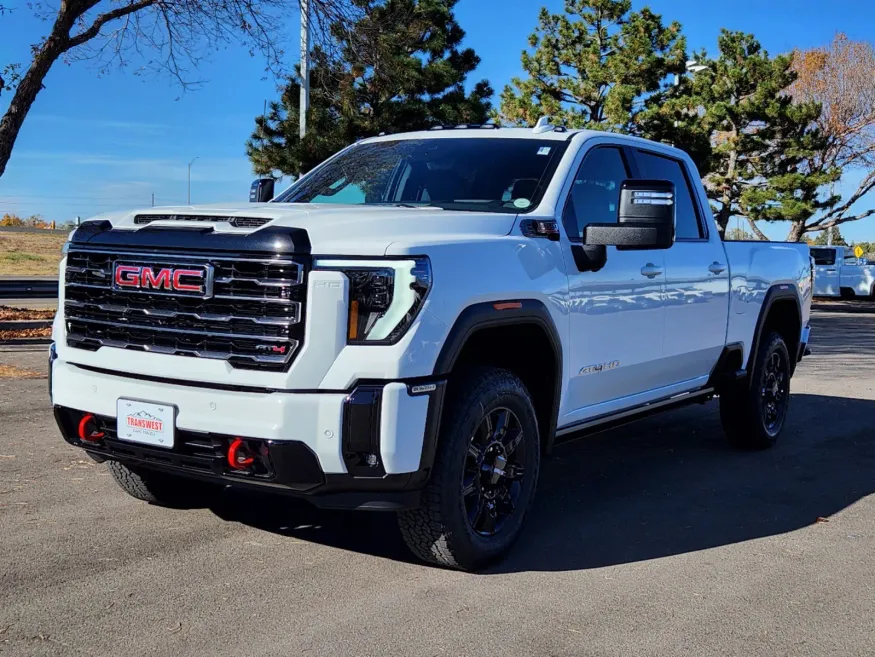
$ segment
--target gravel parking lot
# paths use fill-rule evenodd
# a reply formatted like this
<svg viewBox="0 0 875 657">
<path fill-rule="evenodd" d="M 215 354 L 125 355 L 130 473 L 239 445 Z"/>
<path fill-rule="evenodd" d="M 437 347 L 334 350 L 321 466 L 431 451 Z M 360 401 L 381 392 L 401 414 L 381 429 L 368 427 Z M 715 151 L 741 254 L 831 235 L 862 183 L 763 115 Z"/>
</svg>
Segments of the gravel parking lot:
<svg viewBox="0 0 875 657">
<path fill-rule="evenodd" d="M 420 565 L 408 557 L 390 516 L 319 512 L 302 504 L 251 494 L 226 494 L 210 508 L 169 511 L 132 500 L 116 487 L 106 470 L 60 440 L 46 396 L 45 349 L 0 352 L 0 468 L 0 653 L 14 655 L 514 655 L 672 655 L 874 655 L 875 643 L 875 314 L 815 313 L 812 354 L 794 377 L 790 419 L 777 449 L 761 453 L 738 453 L 724 444 L 715 405 L 692 407 L 561 447 L 543 466 L 539 492 L 525 535 L 507 561 L 475 576 Z"/>
</svg>

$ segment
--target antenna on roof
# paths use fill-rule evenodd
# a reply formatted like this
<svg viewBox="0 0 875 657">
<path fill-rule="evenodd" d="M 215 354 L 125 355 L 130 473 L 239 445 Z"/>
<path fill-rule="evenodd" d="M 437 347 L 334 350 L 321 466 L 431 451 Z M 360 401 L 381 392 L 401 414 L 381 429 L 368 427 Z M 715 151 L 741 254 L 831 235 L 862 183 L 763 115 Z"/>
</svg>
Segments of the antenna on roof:
<svg viewBox="0 0 875 657">
<path fill-rule="evenodd" d="M 533 134 L 539 134 L 552 131 L 554 130 L 554 126 L 550 124 L 550 120 L 548 116 L 544 116 L 539 118 L 533 130 Z"/>
</svg>

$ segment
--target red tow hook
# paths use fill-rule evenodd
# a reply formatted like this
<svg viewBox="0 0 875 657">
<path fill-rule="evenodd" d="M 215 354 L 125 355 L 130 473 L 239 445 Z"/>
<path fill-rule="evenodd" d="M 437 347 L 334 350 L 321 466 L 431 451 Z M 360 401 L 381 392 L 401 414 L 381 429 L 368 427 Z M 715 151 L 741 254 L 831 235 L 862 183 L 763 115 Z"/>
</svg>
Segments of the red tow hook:
<svg viewBox="0 0 875 657">
<path fill-rule="evenodd" d="M 247 449 L 243 440 L 238 437 L 233 440 L 228 450 L 228 462 L 230 467 L 235 470 L 247 470 L 254 462 L 254 457 L 247 455 Z"/>
<path fill-rule="evenodd" d="M 78 436 L 82 441 L 91 442 L 96 442 L 100 440 L 105 436 L 104 432 L 99 431 L 95 417 L 91 414 L 85 414 L 81 419 L 78 426 Z"/>
</svg>

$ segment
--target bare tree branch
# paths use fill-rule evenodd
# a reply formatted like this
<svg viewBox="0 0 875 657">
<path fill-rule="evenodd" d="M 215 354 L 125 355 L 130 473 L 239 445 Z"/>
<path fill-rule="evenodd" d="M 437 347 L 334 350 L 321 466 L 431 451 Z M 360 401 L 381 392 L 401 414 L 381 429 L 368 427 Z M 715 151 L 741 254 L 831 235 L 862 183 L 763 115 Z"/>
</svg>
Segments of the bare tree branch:
<svg viewBox="0 0 875 657">
<path fill-rule="evenodd" d="M 120 7 L 102 14 L 97 17 L 89 28 L 70 38 L 67 44 L 67 49 L 71 49 L 83 44 L 97 36 L 104 25 L 119 18 L 129 15 L 147 7 L 157 4 L 160 0 L 141 0 L 124 7 Z"/>
<path fill-rule="evenodd" d="M 755 220 L 748 216 L 746 218 L 750 227 L 759 240 L 765 241 L 769 241 L 768 237 L 759 229 L 757 225 Z"/>
<path fill-rule="evenodd" d="M 863 212 L 855 215 L 837 218 L 822 224 L 813 225 L 806 225 L 803 232 L 817 232 L 834 227 L 835 226 L 853 221 L 859 221 L 875 214 L 875 208 Z"/>
<path fill-rule="evenodd" d="M 825 223 L 833 218 L 842 216 L 859 200 L 875 188 L 875 171 L 871 171 L 861 182 L 853 194 L 843 203 L 833 208 L 820 218 L 812 222 L 811 226 L 815 227 L 824 225 Z"/>
<path fill-rule="evenodd" d="M 22 76 L 16 64 L 5 67 L 0 74 L 0 91 L 14 91 L 14 96 L 0 122 L 0 177 L 4 172 L 22 124 L 41 90 L 48 72 L 59 59 L 69 62 L 91 60 L 102 73 L 111 66 L 124 67 L 138 59 L 141 69 L 167 73 L 185 89 L 196 83 L 189 72 L 223 44 L 240 43 L 253 55 L 260 54 L 264 57 L 266 71 L 279 78 L 286 75 L 287 59 L 282 47 L 285 37 L 283 30 L 291 10 L 300 10 L 299 0 L 61 0 L 59 4 L 32 0 L 28 4 L 37 17 L 52 21 L 52 30 L 33 50 L 32 62 Z M 317 40 L 328 44 L 332 39 L 332 30 L 345 30 L 362 11 L 359 0 L 309 0 Z M 0 16 L 11 10 L 8 5 L 0 4 Z"/>
</svg>

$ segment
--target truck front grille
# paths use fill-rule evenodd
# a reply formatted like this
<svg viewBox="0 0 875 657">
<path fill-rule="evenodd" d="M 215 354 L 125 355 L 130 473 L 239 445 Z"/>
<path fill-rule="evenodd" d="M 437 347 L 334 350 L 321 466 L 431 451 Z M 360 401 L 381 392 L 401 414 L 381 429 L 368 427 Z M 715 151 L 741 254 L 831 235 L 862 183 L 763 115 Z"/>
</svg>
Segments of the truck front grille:
<svg viewBox="0 0 875 657">
<path fill-rule="evenodd" d="M 232 257 L 200 253 L 162 254 L 131 252 L 113 252 L 76 247 L 67 254 L 64 313 L 67 331 L 67 344 L 71 347 L 94 350 L 104 346 L 166 354 L 227 360 L 234 367 L 278 371 L 287 370 L 303 342 L 306 264 L 299 259 L 267 256 Z M 150 281 L 147 287 L 123 287 L 115 280 L 116 264 L 131 268 L 146 267 L 156 276 L 162 269 L 205 268 L 209 273 L 207 287 L 202 295 L 167 290 L 169 283 Z"/>
</svg>

